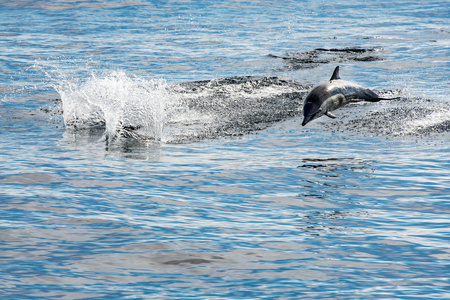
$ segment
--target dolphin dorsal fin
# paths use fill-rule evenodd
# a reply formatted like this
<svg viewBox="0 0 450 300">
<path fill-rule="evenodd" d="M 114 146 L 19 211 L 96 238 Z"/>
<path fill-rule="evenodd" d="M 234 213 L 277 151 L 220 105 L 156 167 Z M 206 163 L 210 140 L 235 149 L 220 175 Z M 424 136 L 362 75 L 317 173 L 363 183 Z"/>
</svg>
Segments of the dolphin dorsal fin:
<svg viewBox="0 0 450 300">
<path fill-rule="evenodd" d="M 337 66 L 334 71 L 331 78 L 330 77 L 330 81 L 335 80 L 336 80 L 340 79 L 339 72 L 339 66 Z"/>
</svg>

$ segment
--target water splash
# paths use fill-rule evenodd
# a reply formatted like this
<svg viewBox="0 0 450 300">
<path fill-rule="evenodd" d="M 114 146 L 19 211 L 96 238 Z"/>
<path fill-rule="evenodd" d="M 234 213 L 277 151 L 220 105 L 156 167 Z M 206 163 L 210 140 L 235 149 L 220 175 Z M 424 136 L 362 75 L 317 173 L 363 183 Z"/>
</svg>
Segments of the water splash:
<svg viewBox="0 0 450 300">
<path fill-rule="evenodd" d="M 70 79 L 66 78 L 58 80 L 54 87 L 60 95 L 62 100 L 64 123 L 67 128 L 76 130 L 97 127 L 104 127 L 107 139 L 112 140 L 121 136 L 161 141 L 162 137 L 163 126 L 173 104 L 173 98 L 168 88 L 168 84 L 163 80 L 151 80 L 135 77 L 131 77 L 120 71 L 115 71 L 108 74 L 100 76 L 92 72 L 90 77 L 86 79 Z"/>
<path fill-rule="evenodd" d="M 284 80 L 274 77 L 239 77 L 192 82 L 169 85 L 165 80 L 151 80 L 128 75 L 120 71 L 98 74 L 92 71 L 88 78 L 76 79 L 60 76 L 55 88 L 61 96 L 64 122 L 67 129 L 80 133 L 82 129 L 104 131 L 103 136 L 109 145 L 114 141 L 116 146 L 124 142 L 127 148 L 135 142 L 166 143 L 179 143 L 230 136 L 238 136 L 264 129 L 273 124 L 299 115 L 302 100 L 309 89 L 297 82 Z M 324 125 L 332 131 L 355 132 L 365 135 L 412 136 L 428 136 L 434 133 L 449 133 L 449 103 L 424 99 L 403 98 L 397 101 L 388 101 L 370 105 L 366 103 L 345 106 L 338 120 L 321 119 L 317 122 L 316 126 Z M 403 96 L 403 91 L 383 91 L 382 96 Z"/>
<path fill-rule="evenodd" d="M 150 80 L 128 75 L 120 71 L 98 75 L 93 71 L 88 78 L 76 79 L 80 76 L 66 76 L 59 73 L 48 76 L 57 83 L 53 86 L 61 96 L 63 112 L 64 124 L 69 131 L 80 132 L 84 129 L 91 131 L 96 128 L 105 131 L 104 136 L 107 142 L 117 141 L 123 138 L 131 138 L 135 140 L 168 143 L 177 143 L 202 139 L 214 139 L 218 137 L 239 135 L 263 129 L 274 123 L 298 114 L 300 106 L 299 102 L 306 91 L 300 84 L 275 78 L 241 77 L 170 85 L 163 80 Z"/>
</svg>

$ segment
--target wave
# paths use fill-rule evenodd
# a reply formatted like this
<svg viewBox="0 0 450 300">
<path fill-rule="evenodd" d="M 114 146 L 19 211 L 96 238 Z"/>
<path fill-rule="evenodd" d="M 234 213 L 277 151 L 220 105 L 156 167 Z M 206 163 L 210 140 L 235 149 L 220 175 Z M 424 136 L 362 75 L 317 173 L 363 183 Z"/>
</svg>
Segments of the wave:
<svg viewBox="0 0 450 300">
<path fill-rule="evenodd" d="M 163 80 L 151 80 L 130 76 L 118 71 L 103 76 L 91 75 L 87 80 L 59 80 L 55 87 L 61 97 L 64 122 L 67 129 L 73 131 L 96 128 L 103 128 L 106 139 L 110 142 L 116 139 L 129 138 L 151 140 L 156 142 L 173 143 L 195 140 L 239 135 L 266 128 L 272 123 L 281 121 L 299 114 L 302 100 L 306 92 L 305 88 L 295 82 L 266 77 L 244 77 L 192 82 L 173 85 L 169 85 Z"/>
<path fill-rule="evenodd" d="M 296 117 L 301 118 L 301 108 L 303 100 L 310 87 L 291 80 L 285 80 L 275 77 L 239 77 L 171 84 L 163 80 L 152 80 L 136 77 L 130 77 L 120 70 L 101 76 L 93 74 L 85 80 L 61 80 L 54 86 L 61 96 L 64 122 L 67 131 L 79 131 L 87 129 L 91 132 L 102 132 L 102 136 L 109 142 L 126 139 L 131 140 L 150 141 L 156 143 L 180 143 L 231 136 L 239 136 L 265 129 L 275 123 Z M 363 135 L 390 136 L 424 136 L 450 132 L 450 103 L 417 98 L 404 97 L 399 100 L 383 101 L 376 103 L 359 103 L 348 105 L 336 111 L 338 118 L 333 120 L 325 117 L 315 120 L 307 128 L 321 128 L 326 131 L 354 133 Z M 386 97 L 401 96 L 403 91 L 383 91 L 379 93 Z"/>
</svg>

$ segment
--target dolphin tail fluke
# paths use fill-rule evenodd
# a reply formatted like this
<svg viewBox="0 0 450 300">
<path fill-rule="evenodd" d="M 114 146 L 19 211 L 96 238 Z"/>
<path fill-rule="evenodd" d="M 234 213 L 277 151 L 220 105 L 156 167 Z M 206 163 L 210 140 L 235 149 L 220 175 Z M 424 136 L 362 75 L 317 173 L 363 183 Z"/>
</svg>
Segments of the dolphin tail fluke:
<svg viewBox="0 0 450 300">
<path fill-rule="evenodd" d="M 335 80 L 336 80 L 340 79 L 339 72 L 339 66 L 337 66 L 334 71 L 331 78 L 330 77 L 330 81 Z"/>
</svg>

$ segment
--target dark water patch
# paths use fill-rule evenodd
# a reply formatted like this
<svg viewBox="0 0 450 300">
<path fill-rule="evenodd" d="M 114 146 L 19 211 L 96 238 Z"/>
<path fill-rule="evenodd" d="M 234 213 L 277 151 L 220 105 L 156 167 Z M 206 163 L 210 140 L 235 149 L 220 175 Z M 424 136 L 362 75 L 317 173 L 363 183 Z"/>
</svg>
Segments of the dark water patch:
<svg viewBox="0 0 450 300">
<path fill-rule="evenodd" d="M 282 59 L 286 65 L 282 70 L 297 70 L 315 68 L 321 64 L 338 63 L 352 61 L 380 61 L 385 59 L 378 54 L 383 49 L 377 48 L 371 48 L 349 47 L 347 48 L 318 48 L 314 50 L 303 52 L 292 52 L 288 53 L 284 56 L 268 55 L 271 58 Z"/>
<path fill-rule="evenodd" d="M 450 120 L 446 120 L 439 123 L 432 125 L 422 127 L 424 128 L 419 128 L 417 132 L 419 134 L 439 133 L 449 132 L 450 130 Z"/>
<path fill-rule="evenodd" d="M 178 137 L 179 141 L 194 139 L 216 138 L 227 136 L 238 136 L 267 128 L 273 123 L 282 121 L 300 114 L 303 99 L 307 92 L 306 88 L 297 82 L 284 80 L 274 77 L 237 77 L 215 80 L 192 82 L 179 85 L 173 89 L 182 96 L 184 104 L 188 110 L 194 112 L 200 117 L 197 123 L 204 121 L 201 127 L 194 134 Z M 185 123 L 180 125 L 191 125 L 189 118 Z"/>
<path fill-rule="evenodd" d="M 360 169 L 365 168 L 365 161 L 359 159 L 351 158 L 325 158 L 323 159 L 319 158 L 315 159 L 311 159 L 305 158 L 302 165 L 298 166 L 298 168 L 318 169 L 319 170 L 334 171 L 339 169 L 350 170 L 356 170 Z"/>
<path fill-rule="evenodd" d="M 434 101 L 427 99 L 412 99 L 402 98 L 398 100 L 383 101 L 375 104 L 360 103 L 358 104 L 353 104 L 336 111 L 339 119 L 328 121 L 325 125 L 326 128 L 336 132 L 345 132 L 376 136 L 405 137 L 419 138 L 436 137 L 439 135 L 450 133 L 450 103 L 442 101 Z"/>
<path fill-rule="evenodd" d="M 311 213 L 304 216 L 304 218 L 313 220 L 318 219 L 340 219 L 348 217 L 350 214 L 349 212 L 339 211 L 318 211 L 314 212 L 311 212 Z"/>
</svg>

